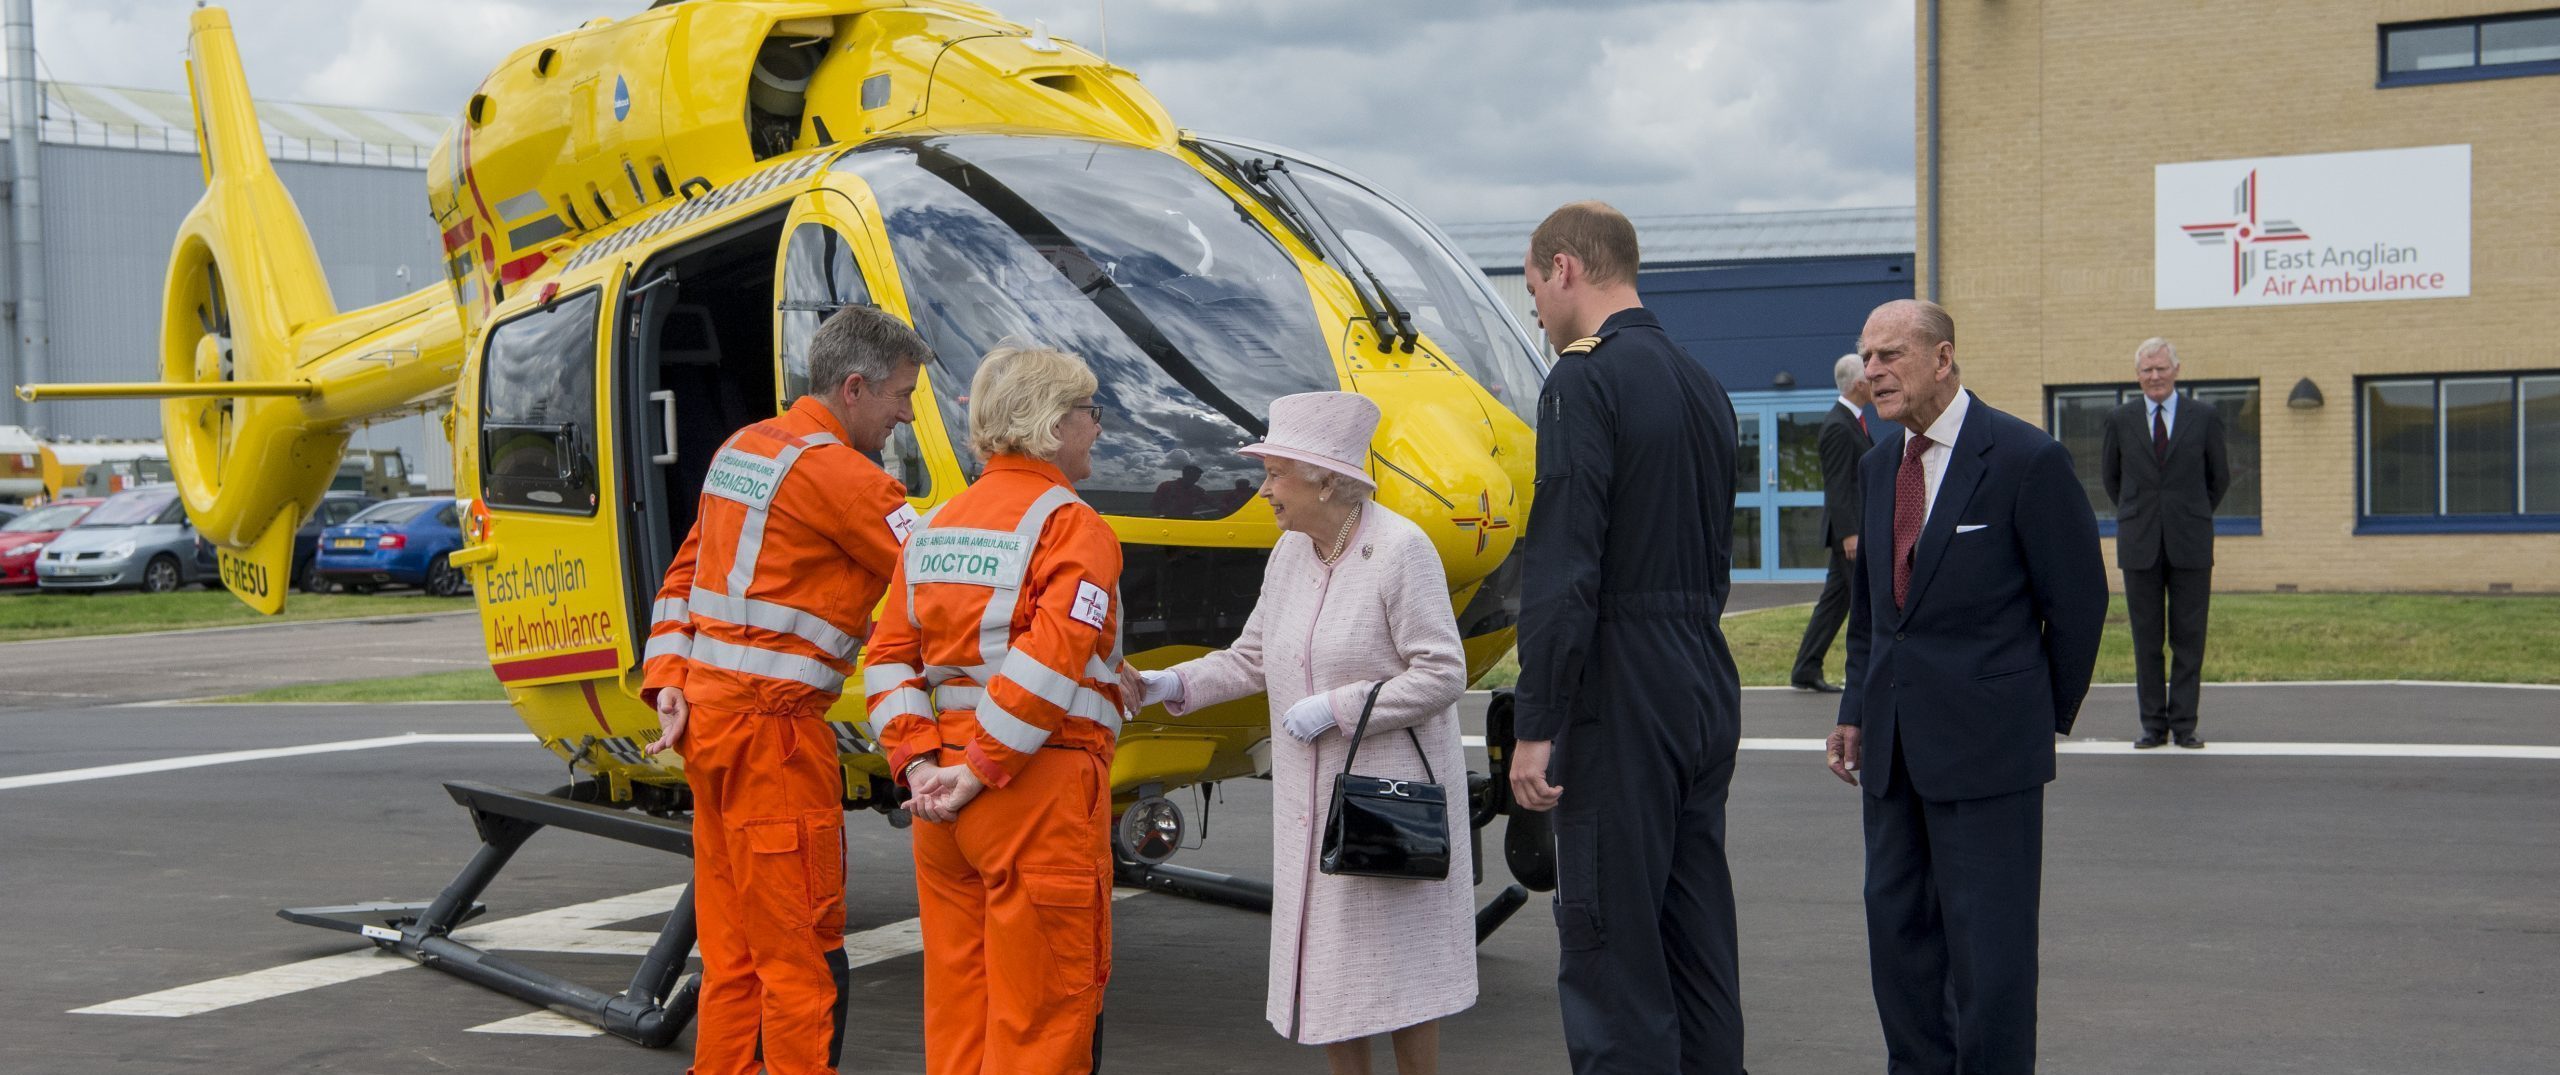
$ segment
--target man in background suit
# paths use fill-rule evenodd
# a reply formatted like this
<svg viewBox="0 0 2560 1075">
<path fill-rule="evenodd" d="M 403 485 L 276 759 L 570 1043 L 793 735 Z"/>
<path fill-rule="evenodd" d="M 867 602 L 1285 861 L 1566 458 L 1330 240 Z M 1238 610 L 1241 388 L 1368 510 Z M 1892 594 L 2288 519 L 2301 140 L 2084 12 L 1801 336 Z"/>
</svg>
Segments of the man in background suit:
<svg viewBox="0 0 2560 1075">
<path fill-rule="evenodd" d="M 2137 749 L 2157 748 L 2173 737 L 2179 747 L 2193 749 L 2205 746 L 2196 734 L 2201 668 L 2206 641 L 2214 539 L 2213 516 L 2229 487 L 2225 429 L 2217 409 L 2175 392 L 2180 365 L 2173 345 L 2155 336 L 2136 348 L 2136 373 L 2144 397 L 2113 410 L 2104 427 L 2101 468 L 2104 488 L 2117 513 L 2117 563 L 2123 575 L 2136 664 L 2137 691 L 2143 734 L 2134 744 Z M 2164 601 L 2173 664 L 2164 684 L 2162 653 Z"/>
<path fill-rule="evenodd" d="M 1880 441 L 1861 463 L 1865 497 L 1859 570 L 1853 573 L 1846 690 L 1826 758 L 1836 777 L 1863 788 L 1866 916 L 1872 983 L 1892 1071 L 1898 1075 L 2000 1075 L 2033 1071 L 2035 1063 L 2043 788 L 2055 773 L 2054 735 L 2069 731 L 2090 682 L 2108 600 L 2094 516 L 2065 449 L 2037 428 L 1992 408 L 1961 387 L 1952 318 L 1934 303 L 1897 299 L 1873 312 L 1859 341 L 1877 413 L 1905 430 Z"/>
<path fill-rule="evenodd" d="M 1834 378 L 1840 394 L 1819 432 L 1818 443 L 1823 479 L 1823 539 L 1830 552 L 1824 586 L 1814 607 L 1793 668 L 1790 683 L 1798 690 L 1837 694 L 1841 688 L 1820 678 L 1827 652 L 1848 611 L 1851 566 L 1857 558 L 1861 499 L 1857 462 L 1872 446 L 1863 411 L 1869 400 L 1861 356 L 1848 354 L 1835 361 Z"/>
</svg>

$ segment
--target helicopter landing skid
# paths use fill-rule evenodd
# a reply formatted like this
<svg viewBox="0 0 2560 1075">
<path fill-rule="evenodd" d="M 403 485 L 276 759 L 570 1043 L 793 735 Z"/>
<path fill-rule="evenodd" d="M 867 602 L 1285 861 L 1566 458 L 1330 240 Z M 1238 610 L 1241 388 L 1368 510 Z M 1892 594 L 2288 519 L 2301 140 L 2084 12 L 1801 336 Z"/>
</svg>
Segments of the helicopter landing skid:
<svg viewBox="0 0 2560 1075">
<path fill-rule="evenodd" d="M 543 794 L 457 780 L 444 785 L 456 803 L 468 809 L 484 845 L 436 899 L 426 904 L 377 903 L 279 910 L 279 917 L 298 923 L 363 935 L 384 950 L 591 1024 L 612 1035 L 653 1049 L 669 1045 L 693 1018 L 700 978 L 683 973 L 696 937 L 692 890 L 689 884 L 624 992 L 612 995 L 484 951 L 451 936 L 453 930 L 486 910 L 476 899 L 528 838 L 548 825 L 690 857 L 692 852 L 691 829 L 682 823 L 579 801 L 560 793 Z"/>
</svg>

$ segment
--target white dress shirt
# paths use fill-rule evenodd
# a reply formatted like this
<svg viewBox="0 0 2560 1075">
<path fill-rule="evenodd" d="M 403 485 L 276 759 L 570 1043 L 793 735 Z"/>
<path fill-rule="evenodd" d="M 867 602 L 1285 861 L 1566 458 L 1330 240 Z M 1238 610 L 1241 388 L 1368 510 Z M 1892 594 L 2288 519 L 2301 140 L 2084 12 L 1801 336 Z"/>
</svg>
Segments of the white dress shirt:
<svg viewBox="0 0 2560 1075">
<path fill-rule="evenodd" d="M 2177 418 L 2179 395 L 2173 391 L 2164 401 L 2151 401 L 2146 395 L 2145 432 L 2147 437 L 2152 423 L 2156 418 L 2167 436 L 2174 436 L 2175 425 Z"/>
<path fill-rule="evenodd" d="M 1921 460 L 1924 472 L 1927 506 L 1922 519 L 1924 527 L 1929 513 L 1933 510 L 1952 450 L 1969 410 L 1970 393 L 1960 389 L 1956 397 L 1924 433 L 1931 443 L 1922 453 Z M 1901 447 L 1907 452 L 1909 434 L 1907 430 Z"/>
</svg>

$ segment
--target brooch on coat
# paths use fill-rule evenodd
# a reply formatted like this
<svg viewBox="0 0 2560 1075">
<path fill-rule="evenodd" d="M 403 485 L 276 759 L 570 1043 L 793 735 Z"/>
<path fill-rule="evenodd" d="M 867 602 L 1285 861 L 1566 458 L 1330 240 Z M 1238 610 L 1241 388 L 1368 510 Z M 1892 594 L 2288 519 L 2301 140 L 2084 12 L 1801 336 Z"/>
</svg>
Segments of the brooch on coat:
<svg viewBox="0 0 2560 1075">
<path fill-rule="evenodd" d="M 1374 544 L 1363 544 L 1360 554 L 1364 560 L 1370 559 L 1374 551 Z"/>
</svg>

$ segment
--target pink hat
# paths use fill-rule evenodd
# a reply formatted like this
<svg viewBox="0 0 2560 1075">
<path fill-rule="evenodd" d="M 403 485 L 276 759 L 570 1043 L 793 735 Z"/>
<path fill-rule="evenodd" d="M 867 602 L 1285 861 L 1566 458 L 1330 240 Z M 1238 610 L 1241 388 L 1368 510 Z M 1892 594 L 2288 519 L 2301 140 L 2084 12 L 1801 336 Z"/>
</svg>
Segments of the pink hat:
<svg viewBox="0 0 2560 1075">
<path fill-rule="evenodd" d="M 1240 449 L 1246 454 L 1289 459 L 1323 468 L 1376 488 L 1366 466 L 1370 444 L 1382 416 L 1377 403 L 1362 395 L 1346 392 L 1313 392 L 1280 397 L 1271 404 L 1269 431 L 1262 442 Z"/>
</svg>

